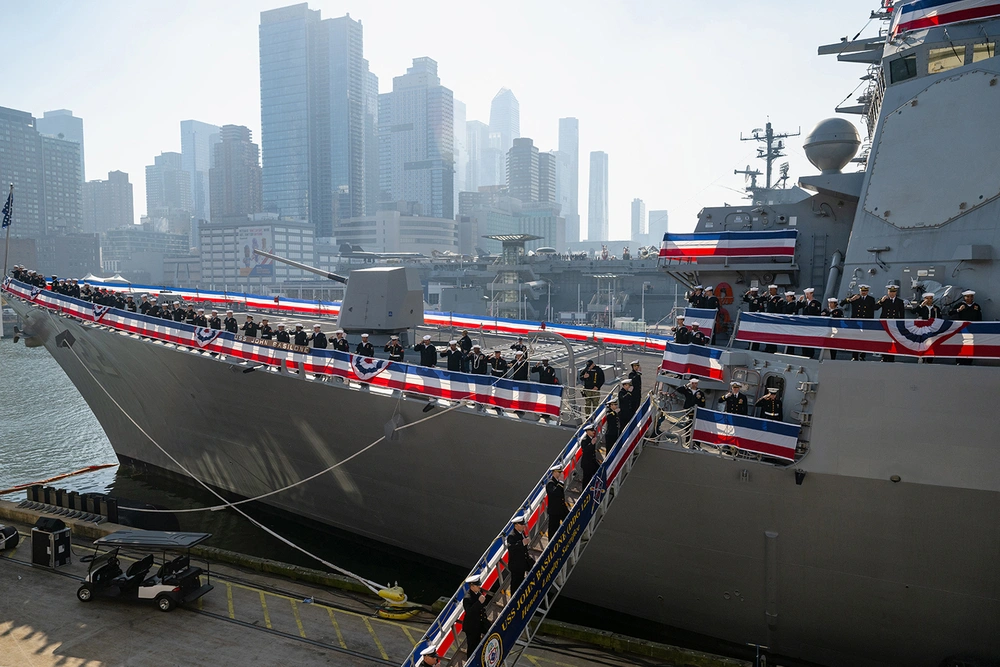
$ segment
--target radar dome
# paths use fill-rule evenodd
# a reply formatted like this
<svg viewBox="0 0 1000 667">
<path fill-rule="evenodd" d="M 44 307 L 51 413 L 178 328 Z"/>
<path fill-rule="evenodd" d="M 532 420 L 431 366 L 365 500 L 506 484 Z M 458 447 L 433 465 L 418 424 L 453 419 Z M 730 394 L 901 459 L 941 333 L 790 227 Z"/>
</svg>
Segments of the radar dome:
<svg viewBox="0 0 1000 667">
<path fill-rule="evenodd" d="M 854 125 L 846 119 L 838 118 L 831 118 L 819 122 L 816 126 L 806 137 L 803 145 L 807 159 L 824 174 L 833 173 L 839 173 L 856 155 L 861 144 L 858 132 Z"/>
</svg>

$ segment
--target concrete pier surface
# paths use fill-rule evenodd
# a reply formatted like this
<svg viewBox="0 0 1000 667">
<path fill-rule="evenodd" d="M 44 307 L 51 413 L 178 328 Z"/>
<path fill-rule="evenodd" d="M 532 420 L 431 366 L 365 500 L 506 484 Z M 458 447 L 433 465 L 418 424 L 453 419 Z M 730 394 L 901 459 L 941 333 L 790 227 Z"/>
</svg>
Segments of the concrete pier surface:
<svg viewBox="0 0 1000 667">
<path fill-rule="evenodd" d="M 76 599 L 76 591 L 89 566 L 79 558 L 93 552 L 92 539 L 125 527 L 73 523 L 73 563 L 54 569 L 31 565 L 30 533 L 33 515 L 0 500 L 0 523 L 17 527 L 21 537 L 18 547 L 0 552 L 0 667 L 25 667 L 121 665 L 356 665 L 400 665 L 436 615 L 424 610 L 410 620 L 386 620 L 374 615 L 381 602 L 321 573 L 264 561 L 216 550 L 210 565 L 213 590 L 197 601 L 164 614 L 151 602 L 100 597 L 85 604 Z M 560 636 L 549 635 L 526 651 L 523 664 L 539 667 L 616 667 L 630 665 L 678 665 L 702 667 L 746 663 L 556 623 L 552 630 Z M 122 549 L 119 556 L 123 570 L 146 552 Z"/>
</svg>

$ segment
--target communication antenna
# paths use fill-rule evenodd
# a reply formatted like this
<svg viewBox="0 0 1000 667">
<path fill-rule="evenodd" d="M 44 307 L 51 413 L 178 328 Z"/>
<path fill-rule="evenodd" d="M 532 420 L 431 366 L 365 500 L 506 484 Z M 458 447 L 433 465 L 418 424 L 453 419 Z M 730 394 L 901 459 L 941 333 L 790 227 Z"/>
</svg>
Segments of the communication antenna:
<svg viewBox="0 0 1000 667">
<path fill-rule="evenodd" d="M 750 193 L 749 198 L 753 199 L 756 197 L 756 193 L 758 189 L 757 182 L 757 177 L 763 174 L 758 170 L 752 170 L 748 164 L 745 170 L 734 170 L 734 174 L 739 175 L 745 175 L 745 182 L 749 182 L 749 186 L 745 190 Z"/>
<path fill-rule="evenodd" d="M 766 161 L 766 189 L 772 189 L 772 166 L 777 159 L 786 155 L 782 151 L 786 148 L 782 139 L 801 135 L 801 127 L 796 133 L 775 133 L 769 120 L 764 130 L 757 128 L 751 131 L 751 136 L 745 138 L 741 132 L 740 141 L 753 141 L 764 143 L 765 147 L 759 147 L 757 157 Z"/>
</svg>

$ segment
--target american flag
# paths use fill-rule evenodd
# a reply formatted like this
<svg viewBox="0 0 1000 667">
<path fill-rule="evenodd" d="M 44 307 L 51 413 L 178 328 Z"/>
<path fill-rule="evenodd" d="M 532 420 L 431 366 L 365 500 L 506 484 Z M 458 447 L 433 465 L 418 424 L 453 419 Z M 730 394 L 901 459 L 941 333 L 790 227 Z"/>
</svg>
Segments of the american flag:
<svg viewBox="0 0 1000 667">
<path fill-rule="evenodd" d="M 9 193 L 2 211 L 3 215 L 2 224 L 0 228 L 6 228 L 11 226 L 13 206 L 13 185 L 11 185 Z"/>
</svg>

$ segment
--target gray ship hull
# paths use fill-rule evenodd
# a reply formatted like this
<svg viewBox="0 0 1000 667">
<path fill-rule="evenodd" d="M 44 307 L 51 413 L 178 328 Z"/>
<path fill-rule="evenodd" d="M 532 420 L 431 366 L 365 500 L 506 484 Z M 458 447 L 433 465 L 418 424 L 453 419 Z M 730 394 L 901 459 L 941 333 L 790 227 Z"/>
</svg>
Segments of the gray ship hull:
<svg viewBox="0 0 1000 667">
<path fill-rule="evenodd" d="M 932 471 L 962 437 L 995 431 L 998 415 L 986 408 L 982 423 L 951 423 L 969 397 L 939 392 L 958 368 L 919 366 L 929 383 L 898 397 L 909 412 L 869 426 L 868 437 L 841 444 L 840 433 L 855 435 L 856 387 L 871 386 L 874 397 L 906 382 L 916 365 L 832 364 L 814 411 L 833 425 L 814 437 L 803 483 L 797 486 L 792 470 L 649 446 L 567 588 L 570 597 L 672 626 L 733 641 L 764 643 L 785 654 L 832 665 L 936 665 L 949 654 L 1000 655 L 1000 493 L 968 472 L 969 482 L 932 483 Z M 82 324 L 17 302 L 15 306 L 82 393 L 120 456 L 181 473 L 110 401 L 69 350 L 56 346 L 55 336 L 68 330 L 76 340 L 74 349 L 127 413 L 192 472 L 212 484 L 250 498 L 309 476 L 384 435 L 394 412 L 409 424 L 443 411 L 422 412 L 425 404 L 264 371 L 249 373 L 204 356 Z M 448 562 L 471 566 L 570 436 L 565 428 L 456 410 L 399 433 L 399 439 L 382 442 L 332 474 L 265 500 L 277 508 Z M 998 396 L 1000 374 L 985 368 L 974 396 Z M 911 426 L 923 439 L 909 443 L 890 427 L 930 414 Z M 894 484 L 882 468 L 896 459 L 904 481 Z M 971 459 L 958 461 L 958 476 L 975 467 Z M 927 455 L 927 443 L 937 444 L 943 453 Z M 910 445 L 914 461 L 897 460 Z M 862 461 L 858 446 L 872 454 Z"/>
</svg>

